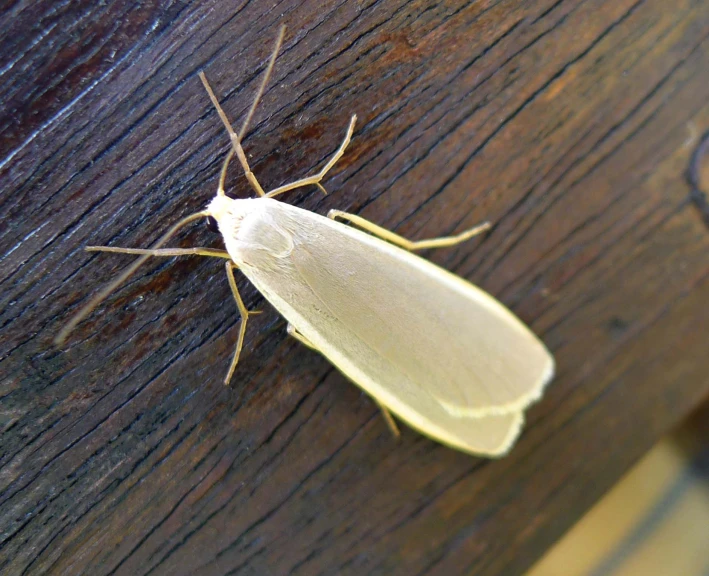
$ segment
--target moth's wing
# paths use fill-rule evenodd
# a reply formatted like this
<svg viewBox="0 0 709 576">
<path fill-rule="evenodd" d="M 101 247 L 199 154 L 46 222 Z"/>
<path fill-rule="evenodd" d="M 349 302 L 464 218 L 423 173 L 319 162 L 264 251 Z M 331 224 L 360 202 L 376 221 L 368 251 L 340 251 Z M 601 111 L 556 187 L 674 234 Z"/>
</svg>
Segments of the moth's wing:
<svg viewBox="0 0 709 576">
<path fill-rule="evenodd" d="M 518 412 L 501 415 L 478 418 L 456 418 L 444 411 L 436 415 L 435 403 L 423 411 L 416 411 L 414 418 L 416 422 L 400 414 L 398 416 L 413 428 L 441 443 L 469 453 L 490 457 L 500 457 L 506 455 L 519 435 L 525 418 L 522 413 Z"/>
<path fill-rule="evenodd" d="M 393 367 L 404 385 L 426 390 L 454 415 L 474 417 L 520 411 L 539 398 L 554 369 L 553 358 L 538 338 L 511 312 L 499 302 L 475 286 L 419 257 L 352 228 L 306 212 L 291 232 L 296 242 L 291 257 L 297 271 L 335 321 L 366 347 L 357 354 L 349 347 L 342 352 L 355 364 L 365 371 L 371 364 L 371 356 Z M 318 346 L 330 340 L 317 334 Z"/>
<path fill-rule="evenodd" d="M 268 218 L 292 239 L 293 249 L 277 259 L 255 250 L 242 265 L 243 271 L 274 306 L 341 371 L 410 425 L 441 441 L 472 452 L 493 454 L 518 434 L 522 410 L 541 395 L 542 389 L 553 373 L 553 360 L 543 344 L 504 306 L 474 286 L 423 259 L 342 224 L 279 202 Z M 481 418 L 508 415 L 504 418 Z"/>
</svg>

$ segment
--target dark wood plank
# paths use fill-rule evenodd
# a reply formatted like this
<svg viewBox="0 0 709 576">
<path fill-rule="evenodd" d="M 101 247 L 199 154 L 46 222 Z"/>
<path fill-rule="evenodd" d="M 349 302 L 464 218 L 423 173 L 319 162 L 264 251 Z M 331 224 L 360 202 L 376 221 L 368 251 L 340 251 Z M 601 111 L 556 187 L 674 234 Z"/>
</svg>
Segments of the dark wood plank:
<svg viewBox="0 0 709 576">
<path fill-rule="evenodd" d="M 0 363 L 0 567 L 5 574 L 516 574 L 522 572 L 664 433 L 709 394 L 706 328 L 709 323 L 709 233 L 684 177 L 692 152 L 709 126 L 709 3 L 699 0 L 565 0 L 450 2 L 283 2 L 274 5 L 257 2 L 13 3 L 0 16 L 2 36 L 0 227 Z M 268 310 L 251 321 L 242 363 L 230 388 L 221 385 L 239 325 L 221 265 L 197 259 L 153 262 L 77 328 L 63 350 L 51 344 L 62 323 L 128 260 L 122 256 L 83 253 L 85 244 L 148 245 L 173 221 L 205 204 L 212 194 L 228 142 L 195 74 L 204 68 L 233 119 L 245 114 L 281 22 L 290 32 L 246 143 L 254 170 L 267 188 L 312 172 L 337 147 L 352 112 L 360 118 L 351 147 L 327 180 L 328 198 L 311 189 L 291 194 L 287 201 L 323 213 L 330 207 L 351 210 L 413 238 L 442 235 L 488 219 L 496 226 L 485 239 L 429 254 L 432 259 L 482 286 L 514 309 L 547 343 L 558 358 L 558 374 L 544 399 L 530 411 L 524 436 L 508 458 L 491 462 L 456 453 L 407 430 L 396 444 L 372 403 L 319 356 L 286 338 L 284 323 L 245 281 L 239 283 L 248 305 Z M 180 235 L 179 245 L 220 245 L 202 225 Z M 229 187 L 239 196 L 250 192 L 235 169 Z"/>
</svg>

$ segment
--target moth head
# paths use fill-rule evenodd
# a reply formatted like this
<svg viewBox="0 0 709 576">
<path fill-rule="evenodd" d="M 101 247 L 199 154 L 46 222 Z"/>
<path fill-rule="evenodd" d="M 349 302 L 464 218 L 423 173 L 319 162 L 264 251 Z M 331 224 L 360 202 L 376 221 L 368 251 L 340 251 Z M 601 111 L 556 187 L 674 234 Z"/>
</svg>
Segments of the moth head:
<svg viewBox="0 0 709 576">
<path fill-rule="evenodd" d="M 204 212 L 207 217 L 211 217 L 216 223 L 219 231 L 225 239 L 234 238 L 237 236 L 243 220 L 246 215 L 254 210 L 256 199 L 234 199 L 230 198 L 225 195 L 217 195 L 211 201 Z"/>
<path fill-rule="evenodd" d="M 233 208 L 234 200 L 224 195 L 216 195 L 210 202 L 207 207 L 206 211 L 209 217 L 213 218 L 219 226 L 221 230 L 224 224 L 233 217 Z"/>
</svg>

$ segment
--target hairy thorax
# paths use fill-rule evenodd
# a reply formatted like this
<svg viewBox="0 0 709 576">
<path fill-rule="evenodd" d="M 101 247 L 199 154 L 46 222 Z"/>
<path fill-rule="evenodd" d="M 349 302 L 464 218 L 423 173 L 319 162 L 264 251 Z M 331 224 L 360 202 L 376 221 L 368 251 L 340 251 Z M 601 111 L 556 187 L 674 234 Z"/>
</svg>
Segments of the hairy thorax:
<svg viewBox="0 0 709 576">
<path fill-rule="evenodd" d="M 256 259 L 261 260 L 270 258 L 281 259 L 287 257 L 293 249 L 293 241 L 289 234 L 275 223 L 273 211 L 278 211 L 278 201 L 269 198 L 233 199 L 223 196 L 215 196 L 206 209 L 216 219 L 228 252 L 236 264 L 251 263 Z"/>
</svg>

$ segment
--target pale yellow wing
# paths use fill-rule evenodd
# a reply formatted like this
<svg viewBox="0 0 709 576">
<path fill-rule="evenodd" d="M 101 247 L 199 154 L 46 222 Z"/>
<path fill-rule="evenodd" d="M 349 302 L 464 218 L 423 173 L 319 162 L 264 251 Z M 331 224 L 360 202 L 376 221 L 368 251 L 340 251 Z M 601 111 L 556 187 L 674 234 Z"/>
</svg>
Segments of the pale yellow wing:
<svg viewBox="0 0 709 576">
<path fill-rule="evenodd" d="M 472 285 L 421 258 L 347 226 L 285 204 L 269 200 L 267 212 L 256 221 L 250 221 L 248 238 L 255 243 L 244 254 L 243 270 L 265 297 L 309 340 L 347 376 L 414 427 L 443 442 L 472 452 L 495 454 L 505 450 L 517 435 L 522 421 L 521 410 L 538 398 L 553 372 L 553 360 L 543 344 L 504 306 Z M 290 242 L 267 242 L 280 245 L 277 259 L 266 246 L 257 247 L 256 239 L 275 235 L 289 238 Z"/>
</svg>

